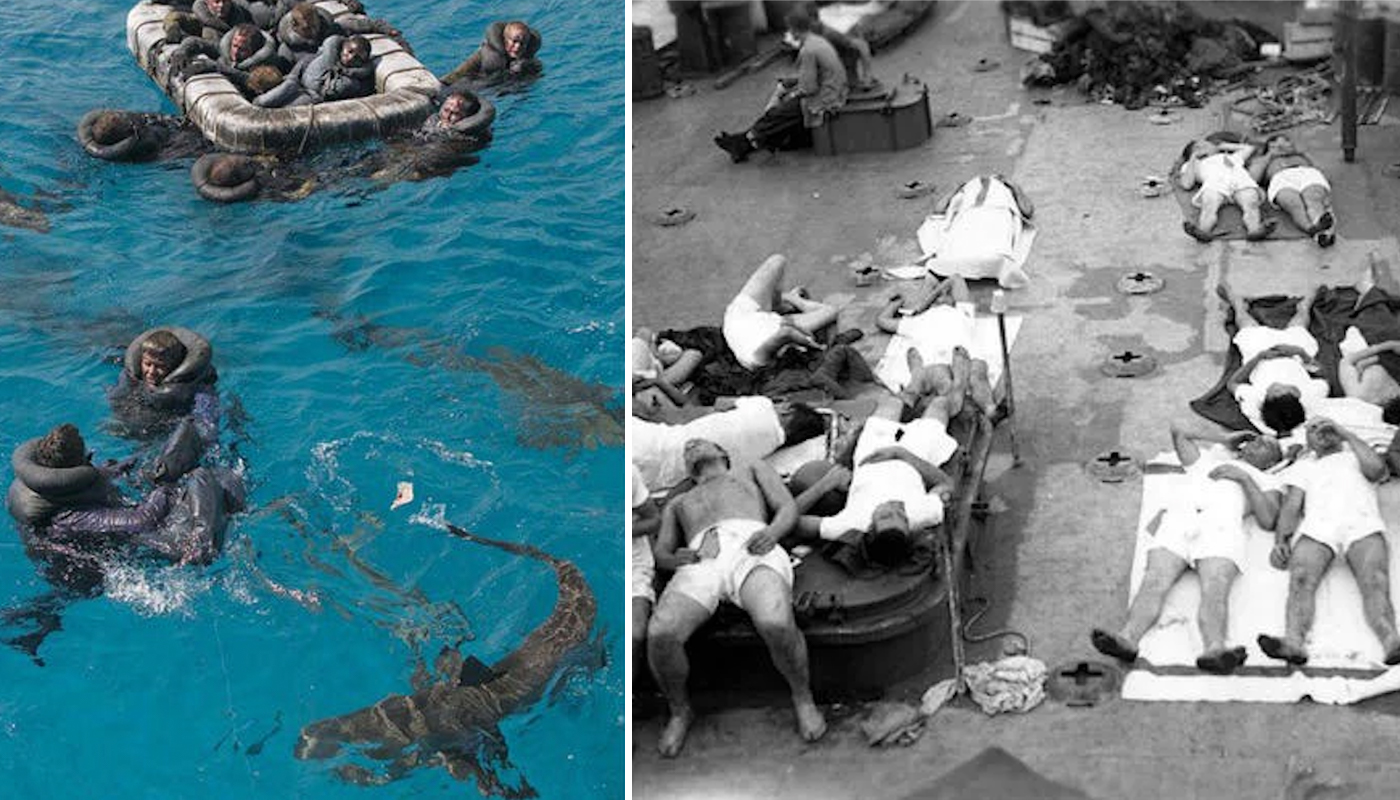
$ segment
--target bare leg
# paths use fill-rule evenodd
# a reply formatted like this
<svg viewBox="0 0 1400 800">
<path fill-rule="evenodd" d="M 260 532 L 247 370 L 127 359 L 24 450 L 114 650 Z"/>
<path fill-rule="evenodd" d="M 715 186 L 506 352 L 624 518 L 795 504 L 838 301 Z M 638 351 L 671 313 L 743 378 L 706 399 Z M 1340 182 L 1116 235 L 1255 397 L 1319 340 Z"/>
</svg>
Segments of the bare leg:
<svg viewBox="0 0 1400 800">
<path fill-rule="evenodd" d="M 1227 647 L 1228 604 L 1230 588 L 1239 574 L 1238 566 L 1228 559 L 1211 557 L 1198 560 L 1197 569 L 1201 583 L 1201 595 L 1198 613 L 1198 622 L 1203 641 L 1203 654 L 1197 661 L 1198 666 L 1207 671 L 1223 673 L 1231 672 L 1243 662 L 1246 651 L 1241 647 L 1231 649 Z"/>
<path fill-rule="evenodd" d="M 784 316 L 784 322 L 809 334 L 813 334 L 838 320 L 839 311 L 836 307 L 810 300 L 802 300 L 800 305 L 795 303 L 800 308 L 800 313 Z"/>
<path fill-rule="evenodd" d="M 1262 219 L 1262 196 L 1260 191 L 1257 187 L 1236 192 L 1233 200 L 1240 206 L 1245 227 L 1249 236 L 1256 238 L 1262 238 L 1272 231 L 1272 227 L 1264 225 Z"/>
<path fill-rule="evenodd" d="M 1284 211 L 1298 228 L 1306 233 L 1312 234 L 1317 218 L 1311 215 L 1305 205 L 1303 196 L 1295 189 L 1282 189 L 1275 196 L 1274 202 Z"/>
<path fill-rule="evenodd" d="M 640 674 L 639 670 L 644 666 L 646 657 L 646 635 L 652 604 L 648 598 L 633 596 L 631 600 L 632 630 L 631 639 L 631 647 L 634 675 Z"/>
<path fill-rule="evenodd" d="M 950 367 L 952 378 L 952 384 L 948 393 L 950 416 L 955 417 L 961 413 L 965 401 L 967 397 L 971 371 L 970 358 L 966 350 L 960 346 L 955 346 L 952 352 Z"/>
<path fill-rule="evenodd" d="M 947 290 L 953 304 L 967 303 L 971 301 L 971 294 L 963 275 L 954 274 L 947 278 L 945 282 L 948 288 Z"/>
<path fill-rule="evenodd" d="M 1318 231 L 1330 229 L 1336 224 L 1332 211 L 1330 192 L 1319 185 L 1313 185 L 1304 188 L 1301 194 L 1301 199 L 1309 218 L 1313 221 L 1314 229 Z"/>
<path fill-rule="evenodd" d="M 751 275 L 740 291 L 740 295 L 750 297 L 764 310 L 772 310 L 776 308 L 780 297 L 786 262 L 786 258 L 778 253 L 767 258 Z"/>
<path fill-rule="evenodd" d="M 1322 577 L 1333 558 L 1330 548 L 1308 537 L 1299 535 L 1295 538 L 1289 562 L 1290 582 L 1286 608 L 1285 635 L 1282 640 L 1266 635 L 1258 636 L 1259 644 L 1268 656 L 1300 665 L 1307 662 L 1307 653 L 1303 644 L 1314 620 L 1316 592 Z"/>
<path fill-rule="evenodd" d="M 901 402 L 916 414 L 921 413 L 921 407 L 928 398 L 950 396 L 953 382 L 952 372 L 948 365 L 938 364 L 925 365 L 921 353 L 917 348 L 912 347 L 905 353 L 910 372 L 910 379 L 899 395 Z"/>
<path fill-rule="evenodd" d="M 918 290 L 906 306 L 907 312 L 912 315 L 919 314 L 931 307 L 951 289 L 950 279 L 940 281 L 937 277 L 930 273 L 924 277 Z"/>
<path fill-rule="evenodd" d="M 1317 296 L 1319 287 L 1314 287 L 1301 297 L 1296 306 L 1295 311 L 1288 323 L 1289 326 L 1294 326 L 1307 328 L 1310 320 L 1310 310 Z"/>
<path fill-rule="evenodd" d="M 1212 234 L 1218 221 L 1218 216 L 1224 197 L 1215 191 L 1202 192 L 1197 227 L 1207 234 Z"/>
<path fill-rule="evenodd" d="M 1158 547 L 1149 551 L 1143 578 L 1130 606 L 1127 619 L 1120 631 L 1120 636 L 1135 650 L 1142 636 L 1156 624 L 1161 612 L 1166 595 L 1189 566 L 1185 560 L 1168 550 Z"/>
<path fill-rule="evenodd" d="M 770 568 L 761 566 L 749 573 L 740 589 L 740 601 L 767 645 L 775 666 L 788 683 L 797 719 L 797 728 L 805 741 L 814 742 L 826 732 L 826 723 L 810 692 L 806 639 L 798 629 L 792 611 L 791 590 L 779 575 Z"/>
<path fill-rule="evenodd" d="M 687 691 L 689 663 L 684 647 L 689 638 L 711 615 L 707 609 L 694 600 L 678 592 L 663 592 L 648 626 L 647 647 L 649 662 L 656 681 L 667 701 L 671 716 L 658 744 L 659 751 L 663 757 L 673 757 L 679 754 L 690 726 L 695 717 Z"/>
<path fill-rule="evenodd" d="M 665 368 L 661 377 L 674 386 L 679 386 L 687 381 L 704 360 L 704 355 L 701 351 L 693 349 L 686 349 L 671 365 Z"/>
<path fill-rule="evenodd" d="M 1377 532 L 1353 543 L 1347 552 L 1346 558 L 1356 578 L 1363 599 L 1363 609 L 1367 622 L 1380 640 L 1385 652 L 1385 663 L 1389 665 L 1400 663 L 1400 637 L 1396 633 L 1395 615 L 1390 596 L 1390 581 L 1388 573 L 1389 553 L 1383 533 Z"/>
<path fill-rule="evenodd" d="M 968 392 L 971 399 L 983 412 L 988 417 L 994 416 L 997 404 L 989 378 L 987 363 L 980 359 L 972 359 L 970 363 L 971 368 L 969 377 Z"/>
<path fill-rule="evenodd" d="M 1260 324 L 1250 313 L 1246 299 L 1231 292 L 1226 284 L 1223 282 L 1217 285 L 1217 294 L 1233 309 L 1237 327 L 1241 329 L 1257 326 Z"/>
</svg>

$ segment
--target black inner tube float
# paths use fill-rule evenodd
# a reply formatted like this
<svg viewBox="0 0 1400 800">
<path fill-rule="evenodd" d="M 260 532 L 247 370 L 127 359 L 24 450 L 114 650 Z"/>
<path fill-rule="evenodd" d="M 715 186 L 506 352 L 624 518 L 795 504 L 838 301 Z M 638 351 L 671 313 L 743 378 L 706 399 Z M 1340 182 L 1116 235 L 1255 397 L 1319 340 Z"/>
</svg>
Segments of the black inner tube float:
<svg viewBox="0 0 1400 800">
<path fill-rule="evenodd" d="M 198 193 L 205 199 L 216 202 L 229 203 L 245 201 L 254 198 L 260 189 L 256 167 L 250 157 L 226 153 L 207 153 L 196 160 L 191 169 L 191 178 Z M 232 164 L 231 179 L 225 183 L 216 183 L 211 178 L 211 173 L 216 165 L 227 160 Z"/>
</svg>

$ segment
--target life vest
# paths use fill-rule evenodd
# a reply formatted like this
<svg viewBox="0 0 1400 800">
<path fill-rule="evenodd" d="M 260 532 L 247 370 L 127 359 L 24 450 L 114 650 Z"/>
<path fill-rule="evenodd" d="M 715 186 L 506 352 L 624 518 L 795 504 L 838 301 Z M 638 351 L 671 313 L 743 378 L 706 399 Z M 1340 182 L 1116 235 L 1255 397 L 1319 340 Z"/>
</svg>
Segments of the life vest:
<svg viewBox="0 0 1400 800">
<path fill-rule="evenodd" d="M 218 48 L 222 61 L 236 69 L 246 72 L 265 64 L 275 64 L 278 57 L 278 44 L 276 39 L 266 32 L 258 32 L 262 39 L 262 44 L 253 54 L 238 62 L 233 61 L 231 55 L 231 44 L 233 32 L 231 29 L 221 37 Z"/>
<path fill-rule="evenodd" d="M 504 30 L 509 23 L 497 21 L 489 26 L 479 51 L 482 57 L 481 69 L 484 78 L 509 71 L 510 59 L 506 53 L 504 38 Z M 535 56 L 543 42 L 539 32 L 527 25 L 527 38 L 521 55 L 517 60 L 522 63 L 521 72 L 525 74 L 539 71 L 539 62 Z"/>
<path fill-rule="evenodd" d="M 127 349 L 122 372 L 117 385 L 109 395 L 114 414 L 121 422 L 140 434 L 148 434 L 166 429 L 192 410 L 196 393 L 216 382 L 217 373 L 212 364 L 212 347 L 203 336 L 186 328 L 175 326 L 166 326 L 148 330 L 134 339 Z M 147 386 L 140 376 L 141 344 L 157 330 L 165 330 L 175 335 L 185 347 L 186 353 L 181 363 L 156 387 Z"/>
<path fill-rule="evenodd" d="M 12 455 L 12 465 L 15 476 L 7 493 L 7 508 L 24 533 L 27 543 L 34 530 L 43 527 L 58 513 L 65 510 L 87 508 L 112 504 L 118 500 L 115 487 L 94 467 L 87 463 L 74 467 L 58 468 L 43 466 L 35 460 L 35 451 L 41 438 L 37 437 L 21 444 Z"/>
</svg>

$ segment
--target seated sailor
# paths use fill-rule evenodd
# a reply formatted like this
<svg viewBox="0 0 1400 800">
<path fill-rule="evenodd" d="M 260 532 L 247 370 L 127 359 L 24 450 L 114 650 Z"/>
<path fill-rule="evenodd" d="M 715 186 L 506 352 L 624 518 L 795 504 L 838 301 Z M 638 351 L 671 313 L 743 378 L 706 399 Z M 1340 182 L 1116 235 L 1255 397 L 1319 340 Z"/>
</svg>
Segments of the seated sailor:
<svg viewBox="0 0 1400 800">
<path fill-rule="evenodd" d="M 745 131 L 733 134 L 723 132 L 714 139 L 717 146 L 729 153 L 734 163 L 746 161 L 750 153 L 760 149 L 776 150 L 800 149 L 813 146 L 809 128 L 820 124 L 828 111 L 838 109 L 846 103 L 848 90 L 846 69 L 831 44 L 813 31 L 813 21 L 804 11 L 798 10 L 787 15 L 789 34 L 798 44 L 796 77 L 782 81 L 762 115 Z"/>
<path fill-rule="evenodd" d="M 358 35 L 350 37 L 328 36 L 315 57 L 298 62 L 276 88 L 254 98 L 253 103 L 259 107 L 274 108 L 305 105 L 368 96 L 375 92 L 374 68 L 368 40 Z"/>
</svg>

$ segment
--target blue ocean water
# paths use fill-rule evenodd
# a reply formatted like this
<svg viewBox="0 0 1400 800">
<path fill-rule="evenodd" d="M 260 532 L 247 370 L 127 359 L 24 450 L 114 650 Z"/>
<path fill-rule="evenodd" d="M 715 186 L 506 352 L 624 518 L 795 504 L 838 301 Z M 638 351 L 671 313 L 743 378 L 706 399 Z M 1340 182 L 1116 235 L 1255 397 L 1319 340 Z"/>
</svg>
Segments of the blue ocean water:
<svg viewBox="0 0 1400 800">
<path fill-rule="evenodd" d="M 0 766 L 6 796 L 179 798 L 477 796 L 477 790 L 430 766 L 378 790 L 348 786 L 332 770 L 337 763 L 376 764 L 350 755 L 328 763 L 292 758 L 300 726 L 409 690 L 416 664 L 451 644 L 489 664 L 508 653 L 549 614 L 556 597 L 553 572 L 539 563 L 452 538 L 440 529 L 446 520 L 486 536 L 525 542 L 579 565 L 599 599 L 593 636 L 537 701 L 498 725 L 511 765 L 502 779 L 527 782 L 543 797 L 618 797 L 624 793 L 622 471 L 619 368 L 624 289 L 624 42 L 621 4 L 368 0 L 369 13 L 394 21 L 429 68 L 441 74 L 471 51 L 492 19 L 526 18 L 543 33 L 546 75 L 526 91 L 499 98 L 494 142 L 478 163 L 450 177 L 371 192 L 342 187 L 294 204 L 209 205 L 193 192 L 186 163 L 124 165 L 92 160 L 74 142 L 74 124 L 90 107 L 174 111 L 125 48 L 125 3 L 13 1 L 1 8 L 0 190 L 47 210 L 49 233 L 0 226 L 0 453 L 64 420 L 78 424 L 98 458 L 126 456 L 134 445 L 104 430 L 117 350 L 147 326 L 179 323 L 212 339 L 226 409 L 225 456 L 245 464 L 253 510 L 234 521 L 225 555 L 207 570 L 136 565 L 111 569 L 104 596 L 71 604 L 41 650 L 42 668 L 14 649 L 0 646 Z M 8 521 L 0 524 L 0 609 L 20 605 L 46 590 Z M 400 480 L 414 484 L 415 500 L 390 510 Z"/>
</svg>

